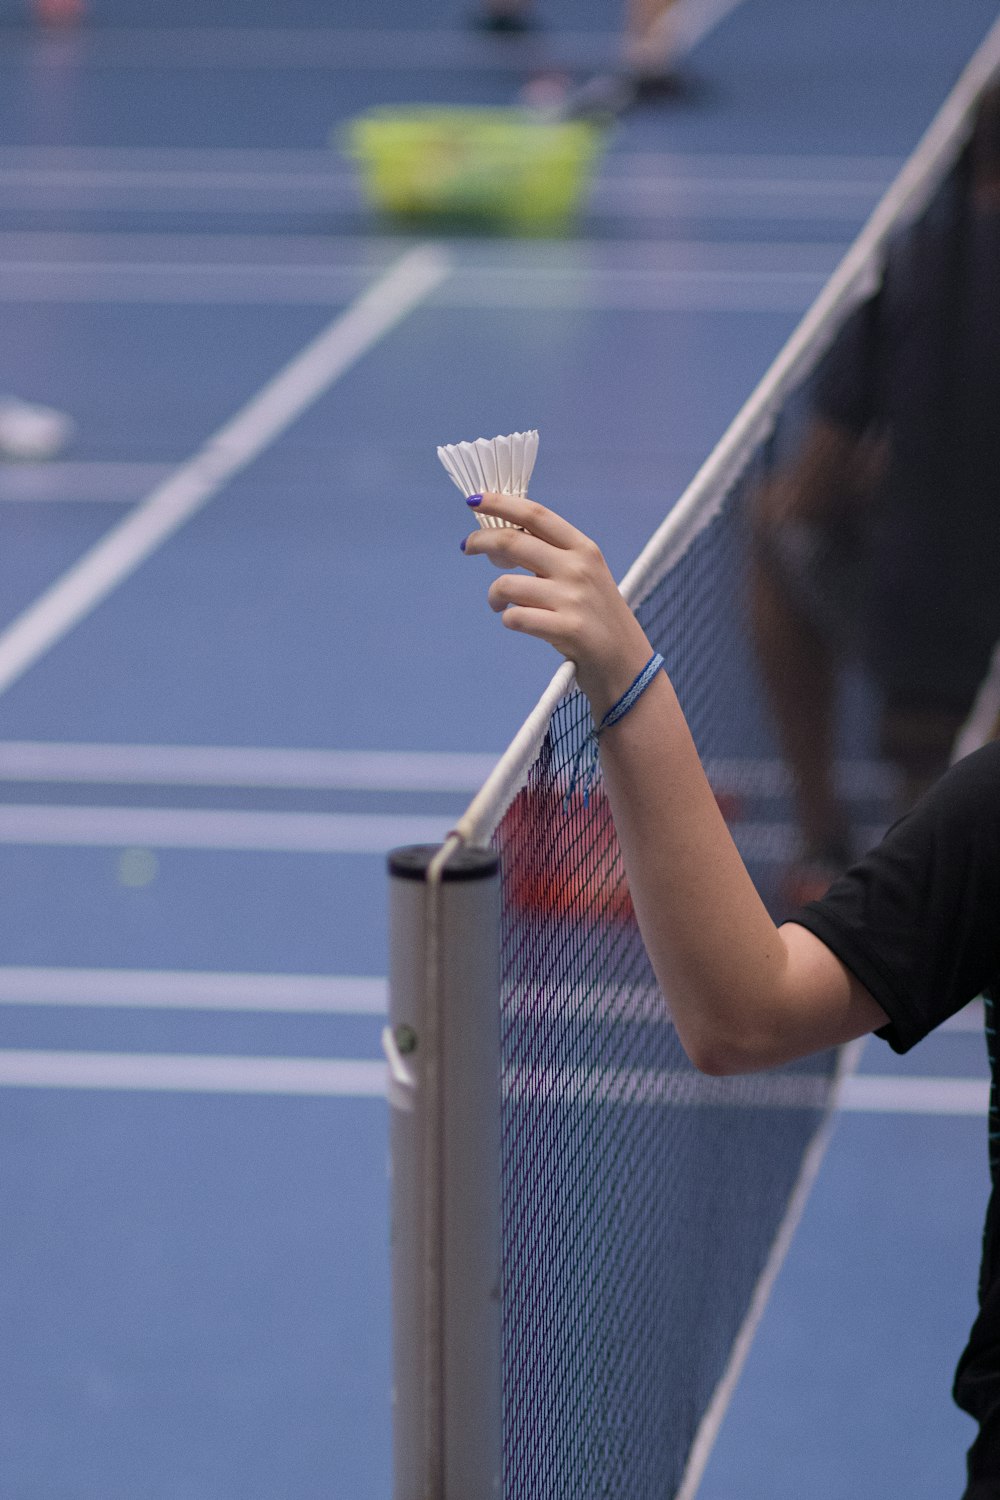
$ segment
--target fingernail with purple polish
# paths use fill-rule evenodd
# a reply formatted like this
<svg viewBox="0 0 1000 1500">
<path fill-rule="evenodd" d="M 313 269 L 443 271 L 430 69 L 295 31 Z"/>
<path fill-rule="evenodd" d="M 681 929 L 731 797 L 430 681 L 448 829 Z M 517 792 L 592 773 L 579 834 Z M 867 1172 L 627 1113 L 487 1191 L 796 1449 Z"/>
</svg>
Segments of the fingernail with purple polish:
<svg viewBox="0 0 1000 1500">
<path fill-rule="evenodd" d="M 467 504 L 471 506 L 477 506 L 482 502 L 483 496 L 481 493 L 467 498 Z"/>
<path fill-rule="evenodd" d="M 466 549 L 466 543 L 467 539 L 463 538 L 460 543 L 460 548 L 464 553 Z"/>
</svg>

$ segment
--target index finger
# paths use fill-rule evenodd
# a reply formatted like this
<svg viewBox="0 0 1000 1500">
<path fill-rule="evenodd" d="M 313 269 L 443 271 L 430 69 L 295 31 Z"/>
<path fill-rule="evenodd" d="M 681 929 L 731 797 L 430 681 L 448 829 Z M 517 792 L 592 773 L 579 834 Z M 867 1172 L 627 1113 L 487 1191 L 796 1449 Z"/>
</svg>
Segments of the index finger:
<svg viewBox="0 0 1000 1500">
<path fill-rule="evenodd" d="M 517 526 L 555 547 L 568 550 L 586 540 L 585 535 L 559 515 L 534 501 L 522 496 L 487 492 L 483 494 L 475 508 L 478 514 L 493 516 Z M 469 501 L 471 505 L 477 497 L 473 496 Z"/>
</svg>

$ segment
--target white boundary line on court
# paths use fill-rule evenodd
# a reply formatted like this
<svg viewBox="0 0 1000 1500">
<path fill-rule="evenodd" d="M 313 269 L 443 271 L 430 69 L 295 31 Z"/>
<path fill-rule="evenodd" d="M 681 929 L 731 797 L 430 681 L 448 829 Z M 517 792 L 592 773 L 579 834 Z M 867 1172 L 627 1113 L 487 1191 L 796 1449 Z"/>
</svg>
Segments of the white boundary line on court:
<svg viewBox="0 0 1000 1500">
<path fill-rule="evenodd" d="M 539 276 L 521 267 L 499 274 L 488 268 L 463 270 L 433 299 L 436 307 L 506 310 L 650 312 L 694 311 L 713 312 L 800 311 L 827 281 L 827 271 L 818 269 L 765 270 L 735 267 L 726 270 L 681 268 L 636 272 L 605 268 L 554 276 L 549 270 Z M 318 305 L 342 302 L 357 283 L 356 273 L 332 267 L 294 265 L 90 264 L 0 263 L 0 302 L 24 303 L 193 305 Z"/>
<path fill-rule="evenodd" d="M 368 279 L 398 256 L 398 238 L 389 235 L 358 238 L 229 230 L 212 234 L 186 230 L 135 232 L 125 231 L 0 230 L 0 266 L 45 264 L 65 266 L 114 264 L 132 272 L 161 265 L 199 269 L 245 267 L 333 269 Z M 620 235 L 587 242 L 507 241 L 485 234 L 470 240 L 449 242 L 450 248 L 467 252 L 467 260 L 456 260 L 455 274 L 526 274 L 539 279 L 623 272 L 636 277 L 653 277 L 674 269 L 758 270 L 827 269 L 843 255 L 842 240 L 785 237 L 771 240 L 695 237 L 650 241 Z"/>
<path fill-rule="evenodd" d="M 176 165 L 159 167 L 64 165 L 0 165 L 0 184 L 6 194 L 22 191 L 101 193 L 165 192 L 193 194 L 237 192 L 288 194 L 295 191 L 313 204 L 356 184 L 356 174 L 332 152 L 325 169 L 276 171 Z M 664 157 L 659 171 L 656 156 L 634 157 L 624 155 L 605 157 L 603 181 L 623 193 L 628 189 L 638 194 L 685 192 L 699 201 L 732 195 L 743 197 L 755 194 L 810 201 L 843 198 L 858 199 L 862 204 L 885 188 L 882 176 L 831 177 L 814 180 L 801 175 L 785 176 L 752 172 L 755 158 L 748 156 L 743 164 L 734 161 L 728 172 L 703 169 L 698 175 L 671 167 L 669 159 Z"/>
<path fill-rule="evenodd" d="M 30 846 L 174 849 L 274 853 L 382 855 L 397 845 L 441 843 L 450 833 L 455 818 L 443 815 L 345 813 L 105 805 L 0 803 L 0 846 Z M 744 860 L 753 865 L 785 865 L 799 854 L 802 833 L 793 823 L 733 820 L 728 827 Z M 880 824 L 861 830 L 870 844 L 876 843 L 884 830 Z"/>
<path fill-rule="evenodd" d="M 0 182 L 4 187 L 45 182 L 92 187 L 115 183 L 163 186 L 172 182 L 204 183 L 207 178 L 216 186 L 279 187 L 297 182 L 311 190 L 321 189 L 334 176 L 349 176 L 344 162 L 333 147 L 308 149 L 99 146 L 24 146 L 0 144 Z M 887 183 L 903 163 L 901 155 L 814 153 L 789 154 L 662 151 L 614 151 L 605 161 L 616 173 L 699 184 L 727 179 L 741 183 L 760 181 L 800 187 L 805 193 L 858 188 L 862 182 L 874 188 Z"/>
<path fill-rule="evenodd" d="M 194 1054 L 132 1053 L 36 1049 L 0 1049 L 0 1088 L 34 1088 L 140 1092 L 168 1092 L 384 1099 L 386 1095 L 386 1065 L 379 1060 Z M 988 1084 L 981 1080 L 926 1078 L 867 1078 L 866 1102 L 843 1104 L 847 1110 L 895 1114 L 970 1117 L 985 1116 Z M 804 1177 L 757 1291 L 744 1334 L 738 1342 L 740 1367 L 756 1326 L 763 1309 L 805 1201 Z M 725 1401 L 740 1374 L 731 1364 L 725 1383 Z M 689 1473 L 708 1456 L 695 1442 Z M 678 1493 L 678 1500 L 693 1496 L 696 1488 L 686 1483 Z M 809 1165 L 812 1172 L 818 1165 L 819 1147 Z"/>
<path fill-rule="evenodd" d="M 382 976 L 24 966 L 0 966 L 0 1005 L 60 1007 L 208 1010 L 383 1015 L 388 1008 L 388 980 Z M 977 1034 L 983 1032 L 984 1020 L 982 1001 L 974 1001 L 942 1025 L 937 1033 Z M 875 1108 L 877 1101 L 891 1098 L 882 1085 L 898 1082 L 890 1077 L 856 1092 L 847 1084 L 848 1101 L 841 1107 L 856 1110 Z M 658 989 L 649 988 L 629 1012 L 629 1018 L 649 1020 L 664 1003 Z M 586 1013 L 607 1020 L 608 999 L 598 998 Z M 913 1093 L 912 1080 L 904 1080 L 904 1092 Z"/>
<path fill-rule="evenodd" d="M 145 560 L 280 435 L 346 371 L 439 286 L 450 271 L 451 261 L 442 247 L 426 243 L 409 251 L 281 370 L 194 455 L 81 558 L 0 634 L 0 694 L 7 689 L 142 564 Z"/>
<path fill-rule="evenodd" d="M 4 966 L 0 968 L 0 1005 L 19 1006 L 194 1010 L 367 1015 L 383 1016 L 388 1008 L 387 981 L 385 977 L 295 974 L 48 967 Z"/>
<path fill-rule="evenodd" d="M 178 849 L 224 852 L 383 855 L 398 845 L 441 843 L 451 826 L 445 815 L 431 816 L 284 812 L 213 809 L 0 804 L 0 845 L 67 847 Z"/>
<path fill-rule="evenodd" d="M 838 1107 L 844 1113 L 875 1113 L 987 1117 L 990 1085 L 988 1078 L 873 1075 L 856 1073 L 844 1081 Z"/>
<path fill-rule="evenodd" d="M 462 793 L 476 790 L 499 758 L 497 753 L 318 749 L 14 741 L 0 741 L 0 781 L 17 781 L 125 785 L 130 784 L 271 789 L 429 793 Z"/>
<path fill-rule="evenodd" d="M 131 185 L 119 179 L 104 184 L 16 181 L 16 174 L 0 172 L 4 211 L 84 213 L 118 211 L 164 214 L 206 213 L 254 216 L 327 213 L 359 210 L 364 202 L 356 179 L 346 174 L 328 174 L 316 188 L 292 179 L 266 188 L 264 183 L 239 185 L 207 178 L 184 185 L 174 180 Z M 640 181 L 606 173 L 598 177 L 588 197 L 589 210 L 630 220 L 656 223 L 703 219 L 844 223 L 853 230 L 879 195 L 879 184 L 819 190 L 760 183 L 692 182 L 688 179 Z"/>
<path fill-rule="evenodd" d="M 0 1051 L 0 1088 L 37 1088 L 124 1091 L 366 1098 L 384 1099 L 386 1090 L 386 1063 L 366 1060 L 289 1057 L 220 1056 L 193 1054 L 120 1053 L 8 1049 Z"/>
<path fill-rule="evenodd" d="M 445 751 L 351 750 L 242 746 L 0 740 L 0 781 L 158 785 L 429 793 L 474 791 L 500 758 L 497 754 Z M 793 781 L 784 762 L 769 758 L 714 758 L 706 760 L 706 772 L 715 789 L 733 794 L 770 799 L 791 796 Z M 837 785 L 841 796 L 853 800 L 887 800 L 895 794 L 898 780 L 882 762 L 851 759 L 837 763 Z"/>
<path fill-rule="evenodd" d="M 963 1033 L 985 1035 L 985 1019 L 983 1002 L 980 998 L 972 1001 L 961 1010 L 942 1023 L 937 1029 L 938 1034 Z"/>
</svg>

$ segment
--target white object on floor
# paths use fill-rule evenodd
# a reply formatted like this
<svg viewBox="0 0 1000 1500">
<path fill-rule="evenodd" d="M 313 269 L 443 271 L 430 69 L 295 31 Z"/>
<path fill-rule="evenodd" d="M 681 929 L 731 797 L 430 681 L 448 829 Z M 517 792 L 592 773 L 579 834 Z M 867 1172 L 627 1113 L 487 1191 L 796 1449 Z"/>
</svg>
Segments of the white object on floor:
<svg viewBox="0 0 1000 1500">
<path fill-rule="evenodd" d="M 67 446 L 75 432 L 75 425 L 68 415 L 53 408 L 6 395 L 0 397 L 0 459 L 43 461 L 55 457 Z"/>
</svg>

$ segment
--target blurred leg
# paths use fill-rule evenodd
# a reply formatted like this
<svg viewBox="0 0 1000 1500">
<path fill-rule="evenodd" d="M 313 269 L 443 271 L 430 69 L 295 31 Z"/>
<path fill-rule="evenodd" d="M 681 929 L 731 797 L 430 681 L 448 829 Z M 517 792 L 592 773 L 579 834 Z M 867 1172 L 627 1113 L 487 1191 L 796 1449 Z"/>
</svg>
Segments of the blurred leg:
<svg viewBox="0 0 1000 1500">
<path fill-rule="evenodd" d="M 837 684 L 836 662 L 830 643 L 788 595 L 776 577 L 757 559 L 752 576 L 751 620 L 759 661 L 780 744 L 793 776 L 795 801 L 807 862 L 817 866 L 820 884 L 827 866 L 832 877 L 848 858 L 846 820 L 834 786 L 834 731 Z"/>
<path fill-rule="evenodd" d="M 86 12 L 85 0 L 31 0 L 31 11 L 33 19 L 40 24 L 51 26 L 71 25 L 83 20 Z"/>
<path fill-rule="evenodd" d="M 628 0 L 626 15 L 625 64 L 638 82 L 672 78 L 675 40 L 674 12 L 677 0 Z"/>
</svg>

